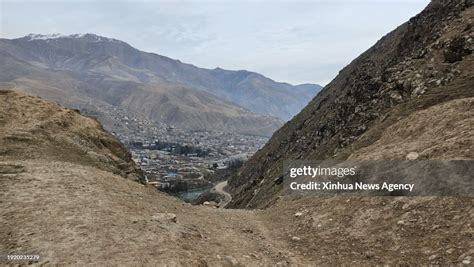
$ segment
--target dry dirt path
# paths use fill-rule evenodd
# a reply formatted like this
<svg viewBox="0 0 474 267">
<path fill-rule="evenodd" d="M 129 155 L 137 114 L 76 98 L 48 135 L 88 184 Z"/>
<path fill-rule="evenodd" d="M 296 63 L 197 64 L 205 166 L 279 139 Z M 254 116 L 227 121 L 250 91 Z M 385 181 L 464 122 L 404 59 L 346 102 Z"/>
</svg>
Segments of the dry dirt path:
<svg viewBox="0 0 474 267">
<path fill-rule="evenodd" d="M 8 161 L 0 162 L 0 241 L 0 252 L 8 254 L 36 254 L 41 256 L 40 263 L 58 264 L 99 265 L 148 265 L 237 266 L 273 265 L 278 264 L 301 263 L 302 259 L 296 255 L 288 244 L 272 236 L 266 225 L 261 219 L 261 211 L 219 209 L 205 206 L 192 206 L 137 183 L 92 167 L 63 162 L 30 161 Z M 171 214 L 176 215 L 176 222 L 172 218 Z"/>
</svg>

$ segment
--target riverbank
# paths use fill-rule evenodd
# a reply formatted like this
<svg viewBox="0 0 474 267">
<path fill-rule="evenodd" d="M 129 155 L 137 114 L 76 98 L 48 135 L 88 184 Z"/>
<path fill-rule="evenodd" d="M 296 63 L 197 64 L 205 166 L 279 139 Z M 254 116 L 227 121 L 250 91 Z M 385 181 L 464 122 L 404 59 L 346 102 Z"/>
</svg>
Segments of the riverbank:
<svg viewBox="0 0 474 267">
<path fill-rule="evenodd" d="M 186 202 L 192 202 L 197 199 L 203 194 L 213 188 L 204 188 L 202 189 L 195 189 L 187 191 L 183 191 L 174 193 L 169 193 L 169 194 L 178 198 Z"/>
</svg>

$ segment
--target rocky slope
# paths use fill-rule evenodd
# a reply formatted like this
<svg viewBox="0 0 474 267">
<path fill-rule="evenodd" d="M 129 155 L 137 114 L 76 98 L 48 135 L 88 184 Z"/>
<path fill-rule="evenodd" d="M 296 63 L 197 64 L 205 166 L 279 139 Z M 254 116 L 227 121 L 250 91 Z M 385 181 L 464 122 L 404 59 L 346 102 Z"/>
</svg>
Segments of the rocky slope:
<svg viewBox="0 0 474 267">
<path fill-rule="evenodd" d="M 351 158 L 404 159 L 409 152 L 416 151 L 423 159 L 473 159 L 472 118 L 473 77 L 474 64 L 472 55 L 474 35 L 473 29 L 474 9 L 470 1 L 432 1 L 424 11 L 385 36 L 341 71 L 302 112 L 276 132 L 268 143 L 245 164 L 238 175 L 230 182 L 234 195 L 232 207 L 265 207 L 275 202 L 282 188 L 280 181 L 284 159 L 342 159 Z"/>
<path fill-rule="evenodd" d="M 432 1 L 424 11 L 383 38 L 349 65 L 299 114 L 273 135 L 268 144 L 249 160 L 229 183 L 234 194 L 230 206 L 253 209 L 265 207 L 269 218 L 273 218 L 273 234 L 289 242 L 314 265 L 410 265 L 471 266 L 474 255 L 474 197 L 441 197 L 437 196 L 419 197 L 362 196 L 358 195 L 304 196 L 283 195 L 283 166 L 286 159 L 316 160 L 321 159 L 383 159 L 394 160 L 405 159 L 408 154 L 417 153 L 419 159 L 452 159 L 473 160 L 474 98 L 474 82 L 473 37 L 474 9 L 471 1 Z"/>
</svg>

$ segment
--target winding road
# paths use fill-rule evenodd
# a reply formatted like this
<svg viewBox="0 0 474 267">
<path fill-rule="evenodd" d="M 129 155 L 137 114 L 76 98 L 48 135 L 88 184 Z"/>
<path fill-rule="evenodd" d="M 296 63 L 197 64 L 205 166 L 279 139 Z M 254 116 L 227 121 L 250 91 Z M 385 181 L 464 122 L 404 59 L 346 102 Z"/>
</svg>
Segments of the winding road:
<svg viewBox="0 0 474 267">
<path fill-rule="evenodd" d="M 220 201 L 218 205 L 220 208 L 224 208 L 232 199 L 232 197 L 228 192 L 224 191 L 224 187 L 227 186 L 227 181 L 223 181 L 225 182 L 221 182 L 215 185 L 215 187 L 211 189 L 211 192 L 216 193 L 217 193 L 224 196 L 224 200 Z"/>
</svg>

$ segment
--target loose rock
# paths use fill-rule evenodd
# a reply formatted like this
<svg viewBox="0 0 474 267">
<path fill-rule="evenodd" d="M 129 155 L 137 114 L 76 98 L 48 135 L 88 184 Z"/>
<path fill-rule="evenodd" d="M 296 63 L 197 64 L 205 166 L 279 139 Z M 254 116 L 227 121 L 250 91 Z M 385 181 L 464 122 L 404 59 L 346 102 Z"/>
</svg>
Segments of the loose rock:
<svg viewBox="0 0 474 267">
<path fill-rule="evenodd" d="M 416 160 L 419 156 L 419 154 L 415 152 L 411 152 L 407 154 L 406 159 L 409 160 Z"/>
<path fill-rule="evenodd" d="M 224 259 L 233 266 L 235 266 L 239 264 L 238 260 L 231 256 L 225 256 Z"/>
<path fill-rule="evenodd" d="M 436 259 L 437 257 L 437 255 L 432 255 L 427 259 L 431 261 L 432 261 Z"/>
</svg>

